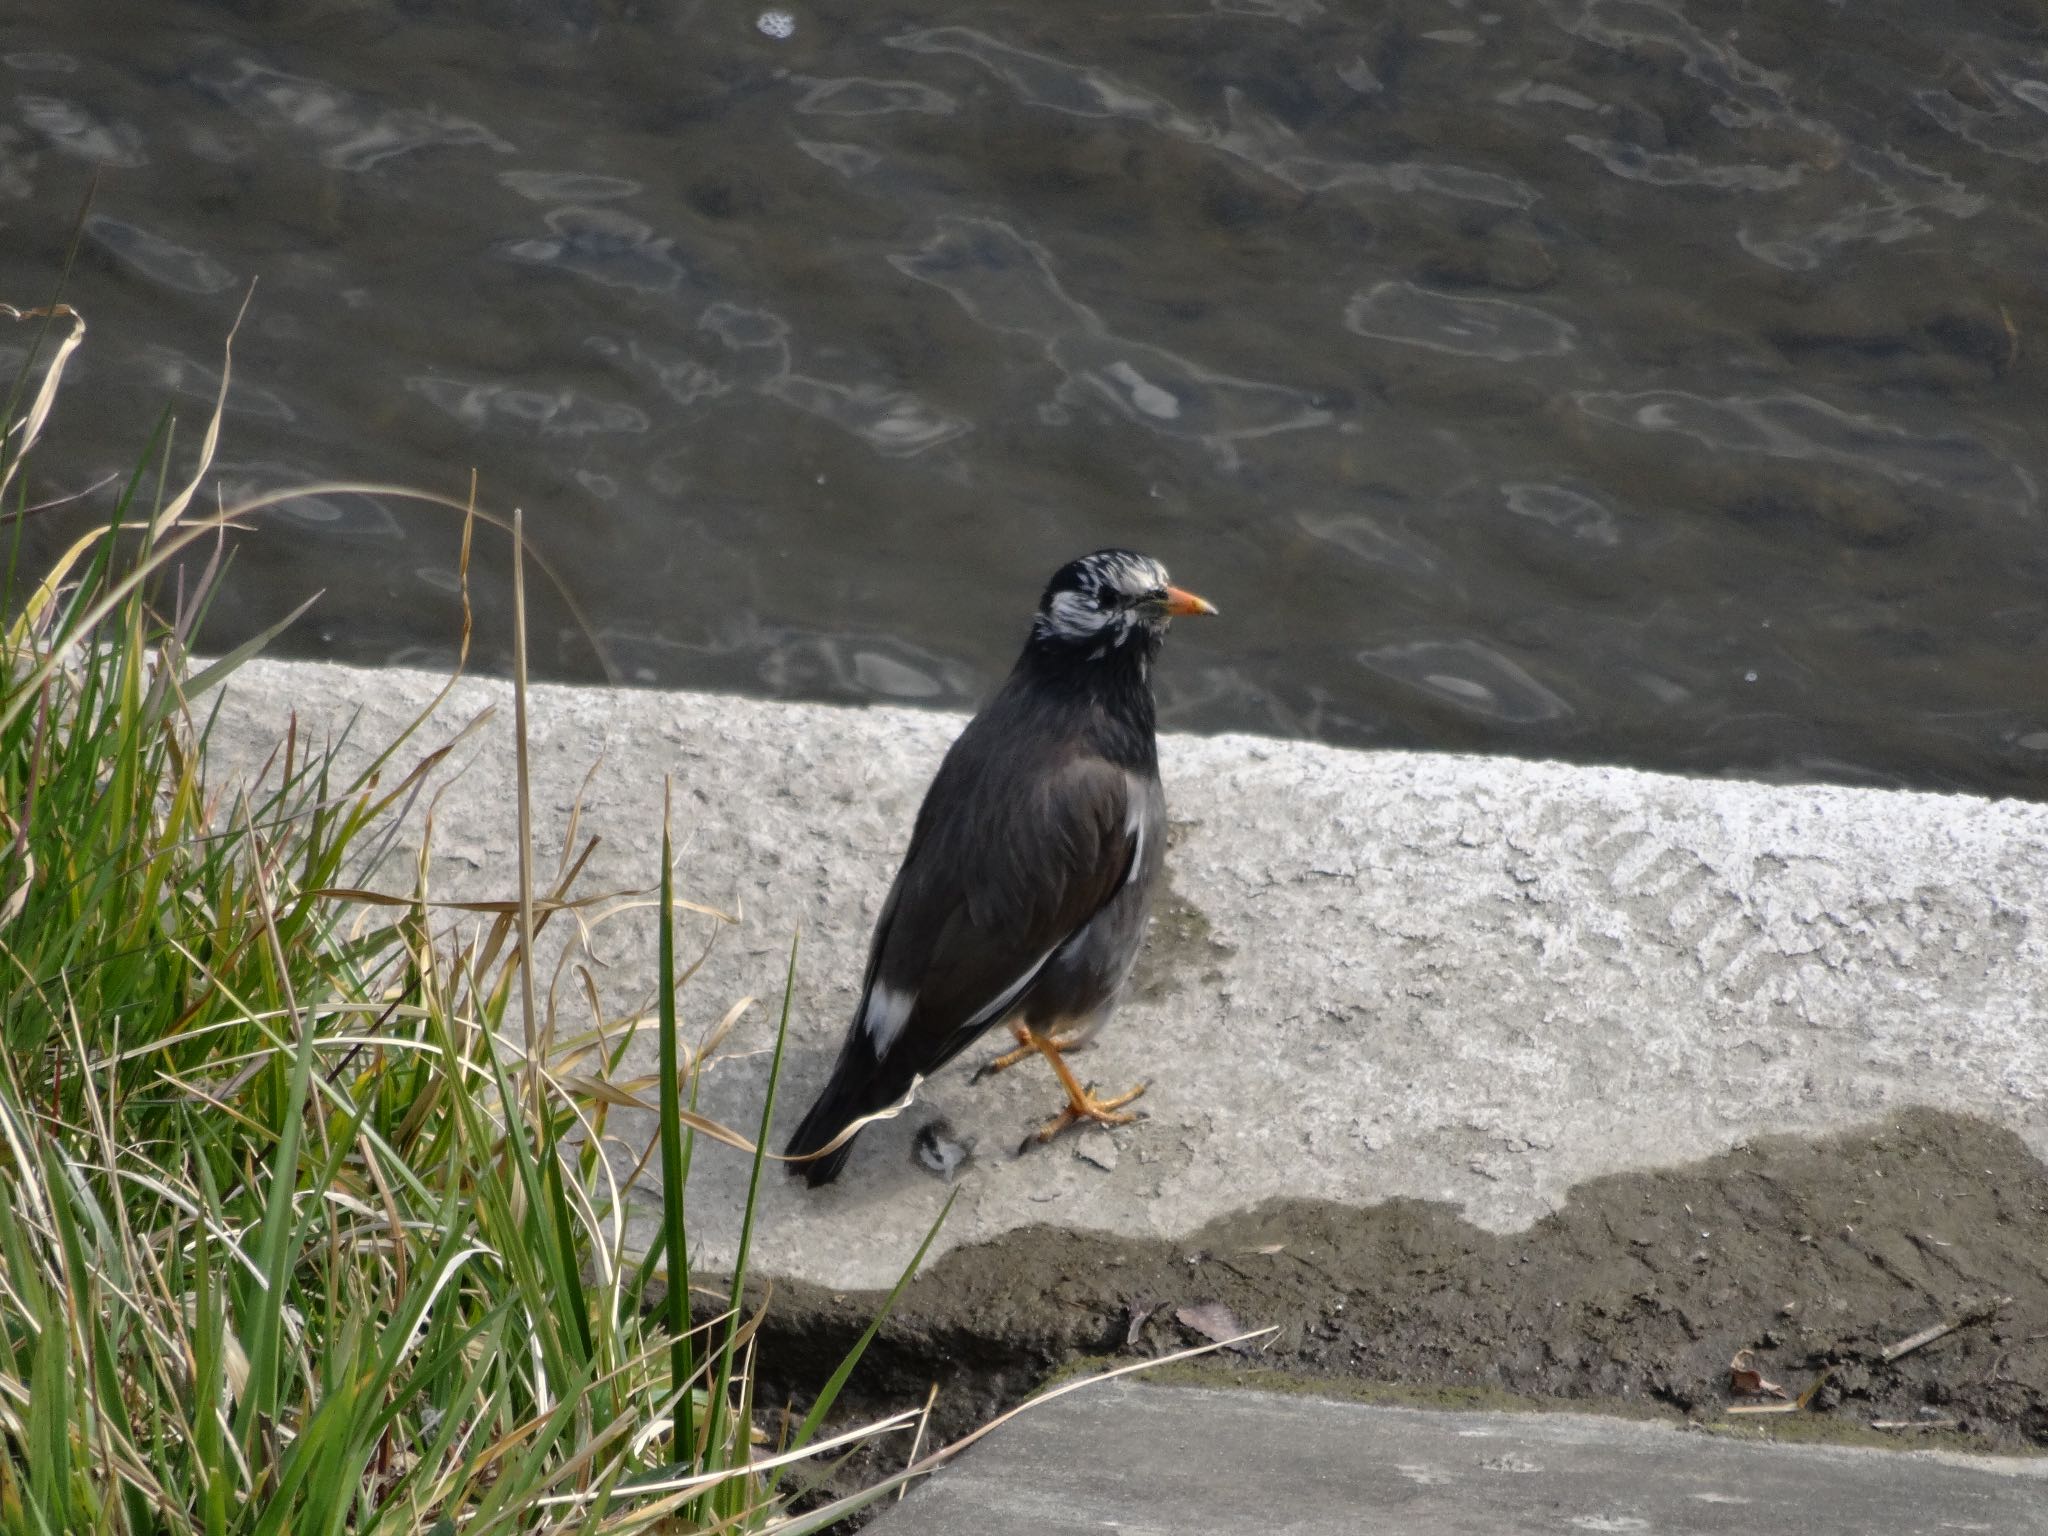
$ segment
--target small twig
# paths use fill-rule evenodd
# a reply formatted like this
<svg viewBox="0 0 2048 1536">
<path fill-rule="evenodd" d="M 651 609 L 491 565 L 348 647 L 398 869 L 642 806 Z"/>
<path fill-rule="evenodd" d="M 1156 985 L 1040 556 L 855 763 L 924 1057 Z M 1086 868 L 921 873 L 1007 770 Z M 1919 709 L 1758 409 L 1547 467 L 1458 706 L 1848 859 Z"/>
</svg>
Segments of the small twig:
<svg viewBox="0 0 2048 1536">
<path fill-rule="evenodd" d="M 1881 1360 L 1888 1364 L 1962 1328 L 1986 1321 L 2012 1302 L 2012 1296 L 2001 1296 L 1986 1301 L 1898 1341 L 1882 1351 Z"/>
</svg>

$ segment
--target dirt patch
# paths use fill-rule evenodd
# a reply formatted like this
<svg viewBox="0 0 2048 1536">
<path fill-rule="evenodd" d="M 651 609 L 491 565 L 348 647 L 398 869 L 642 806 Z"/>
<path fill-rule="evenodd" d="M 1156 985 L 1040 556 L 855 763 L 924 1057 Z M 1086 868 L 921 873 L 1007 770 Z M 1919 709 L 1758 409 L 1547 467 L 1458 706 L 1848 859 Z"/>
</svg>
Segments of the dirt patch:
<svg viewBox="0 0 2048 1536">
<path fill-rule="evenodd" d="M 1081 1359 L 1158 1356 L 1200 1339 L 1176 1314 L 1209 1302 L 1278 1333 L 1254 1355 L 1213 1357 L 1200 1374 L 1331 1393 L 1460 1406 L 1567 1406 L 1690 1417 L 1762 1434 L 1853 1438 L 2009 1452 L 2048 1450 L 2048 1171 L 2014 1134 L 1978 1121 L 1915 1110 L 1867 1130 L 1815 1141 L 1769 1138 L 1687 1168 L 1600 1178 L 1575 1188 L 1562 1209 L 1523 1232 L 1504 1236 L 1475 1229 L 1446 1206 L 1401 1200 L 1364 1210 L 1318 1202 L 1269 1202 L 1172 1242 L 1132 1241 L 1039 1227 L 946 1255 L 912 1284 L 842 1398 L 844 1421 L 917 1404 L 939 1383 L 932 1433 L 941 1440 L 966 1431 Z M 779 1284 L 763 1339 L 764 1400 L 803 1406 L 871 1318 L 880 1297 Z M 1762 1374 L 1796 1397 L 1819 1380 L 1805 1411 L 1782 1416 L 1730 1417 L 1729 1360 L 1745 1348 Z M 1967 1313 L 1980 1318 L 1887 1362 L 1885 1350 L 1929 1326 Z"/>
</svg>

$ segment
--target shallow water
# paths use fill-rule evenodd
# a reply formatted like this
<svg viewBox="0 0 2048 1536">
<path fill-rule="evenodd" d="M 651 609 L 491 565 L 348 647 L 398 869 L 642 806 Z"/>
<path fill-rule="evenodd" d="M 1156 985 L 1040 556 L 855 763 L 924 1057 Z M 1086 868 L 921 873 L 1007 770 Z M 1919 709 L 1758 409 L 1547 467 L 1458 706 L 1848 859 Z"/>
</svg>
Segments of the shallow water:
<svg viewBox="0 0 2048 1536">
<path fill-rule="evenodd" d="M 564 591 L 534 593 L 535 666 L 548 673 L 835 699 L 969 705 L 1002 673 L 1044 575 L 1074 552 L 1121 541 L 1157 554 L 1226 616 L 1176 633 L 1159 681 L 1167 724 L 1747 773 L 2037 794 L 2048 784 L 2042 348 L 2048 329 L 2048 15 L 2032 5 L 1559 0 L 1491 10 L 1455 0 L 1160 0 L 1159 5 L 791 8 L 786 38 L 750 8 L 605 0 L 13 1 L 0 23 L 0 298 L 46 298 L 92 166 L 105 166 L 69 292 L 93 324 L 33 494 L 51 497 L 127 469 L 166 402 L 195 441 L 246 284 L 261 278 L 238 348 L 221 469 L 225 495 L 333 476 L 414 483 L 519 506 Z M 457 519 L 389 498 L 332 495 L 288 504 L 245 539 L 208 635 L 221 646 L 326 591 L 283 649 L 359 661 L 444 661 L 458 633 Z M 479 660 L 505 660 L 502 543 L 479 556 Z M 85 512 L 35 518 L 29 553 L 53 550 Z"/>
</svg>

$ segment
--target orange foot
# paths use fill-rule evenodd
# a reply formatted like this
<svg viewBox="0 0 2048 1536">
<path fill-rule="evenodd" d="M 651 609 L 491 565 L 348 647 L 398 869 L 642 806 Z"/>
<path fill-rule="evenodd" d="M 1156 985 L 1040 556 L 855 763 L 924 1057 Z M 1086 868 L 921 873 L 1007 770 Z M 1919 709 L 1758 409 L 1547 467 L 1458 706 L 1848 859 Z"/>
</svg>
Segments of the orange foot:
<svg viewBox="0 0 2048 1536">
<path fill-rule="evenodd" d="M 1019 1050 L 1032 1049 L 1044 1055 L 1059 1078 L 1068 1095 L 1068 1105 L 1024 1144 L 1049 1142 L 1071 1126 L 1086 1121 L 1108 1126 L 1133 1123 L 1143 1117 L 1136 1112 L 1122 1112 L 1122 1107 L 1139 1098 L 1149 1086 L 1146 1082 L 1113 1099 L 1097 1099 L 1091 1085 L 1084 1087 L 1076 1078 L 1062 1057 L 1063 1043 L 1055 1036 L 1038 1034 L 1025 1030 L 1026 1044 Z"/>
<path fill-rule="evenodd" d="M 1075 1124 L 1089 1121 L 1107 1126 L 1129 1124 L 1146 1118 L 1141 1112 L 1122 1112 L 1121 1106 L 1131 1103 L 1147 1090 L 1149 1083 L 1142 1084 L 1115 1098 L 1105 1100 L 1096 1098 L 1091 1086 L 1078 1089 L 1078 1093 L 1062 1111 L 1038 1130 L 1030 1140 L 1042 1144 L 1050 1141 Z"/>
</svg>

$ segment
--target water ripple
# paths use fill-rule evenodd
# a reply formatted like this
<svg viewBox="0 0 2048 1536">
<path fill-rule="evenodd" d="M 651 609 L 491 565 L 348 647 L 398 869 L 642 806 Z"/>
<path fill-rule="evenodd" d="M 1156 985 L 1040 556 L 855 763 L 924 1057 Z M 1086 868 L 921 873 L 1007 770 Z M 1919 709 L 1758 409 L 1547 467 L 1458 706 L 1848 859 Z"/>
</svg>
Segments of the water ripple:
<svg viewBox="0 0 2048 1536">
<path fill-rule="evenodd" d="M 1207 125 L 1150 92 L 1127 84 L 1106 71 L 1012 46 L 970 27 L 949 26 L 915 30 L 887 39 L 887 46 L 918 54 L 955 54 L 970 59 L 996 75 L 1027 104 L 1082 117 L 1117 118 L 1148 123 L 1178 137 L 1201 143 L 1210 135 Z"/>
<path fill-rule="evenodd" d="M 585 204 L 636 196 L 643 190 L 643 183 L 620 176 L 578 171 L 510 170 L 498 173 L 498 183 L 534 202 Z"/>
<path fill-rule="evenodd" d="M 1914 91 L 1912 97 L 1919 109 L 1951 133 L 1988 152 L 2034 164 L 2048 163 L 2048 138 L 2038 117 L 2015 109 L 2010 103 L 1989 97 L 1984 107 L 1968 105 L 1947 89 L 1927 88 Z M 2001 73 L 1998 78 L 2010 95 L 2036 112 L 2048 112 L 2048 85 L 2029 79 L 2016 79 Z"/>
<path fill-rule="evenodd" d="M 71 74 L 77 71 L 79 63 L 75 57 L 61 52 L 28 50 L 11 52 L 0 56 L 0 61 L 10 68 L 25 73 Z"/>
<path fill-rule="evenodd" d="M 1238 15 L 1262 20 L 1277 20 L 1299 27 L 1326 10 L 1322 0 L 1208 0 L 1208 13 L 1188 13 L 1193 15 L 1214 14 Z"/>
<path fill-rule="evenodd" d="M 1493 99 L 1501 105 L 1516 106 L 1524 104 L 1561 106 L 1575 111 L 1608 115 L 1614 109 L 1585 94 L 1553 83 L 1524 79 L 1496 93 Z"/>
<path fill-rule="evenodd" d="M 1605 168 L 1621 178 L 1661 186 L 1700 186 L 1723 191 L 1771 192 L 1798 185 L 1804 170 L 1797 164 L 1780 167 L 1751 164 L 1702 164 L 1695 156 L 1679 153 L 1658 153 L 1614 139 L 1601 139 L 1581 134 L 1566 135 L 1565 143 L 1599 159 Z"/>
<path fill-rule="evenodd" d="M 1714 114 L 1729 125 L 1777 119 L 1788 112 L 1789 75 L 1752 64 L 1733 47 L 1716 42 L 1677 9 L 1654 0 L 1585 0 L 1575 15 L 1559 20 L 1565 31 L 1623 53 L 1674 51 L 1684 60 L 1683 72 L 1723 98 L 1724 105 Z"/>
<path fill-rule="evenodd" d="M 1345 325 L 1359 335 L 1460 355 L 1510 361 L 1531 357 L 1560 356 L 1573 350 L 1577 335 L 1575 326 L 1533 307 L 1507 300 L 1478 298 L 1430 291 L 1404 281 L 1386 281 L 1352 297 L 1345 309 Z"/>
<path fill-rule="evenodd" d="M 725 396 L 734 386 L 698 359 L 681 350 L 634 336 L 623 341 L 606 336 L 587 337 L 585 345 L 604 356 L 625 361 L 631 369 L 647 376 L 678 405 L 688 406 L 699 400 Z"/>
<path fill-rule="evenodd" d="M 140 372 L 152 388 L 165 389 L 210 404 L 220 398 L 220 373 L 166 346 L 152 344 L 143 349 L 138 360 Z M 226 396 L 226 409 L 233 414 L 285 423 L 296 421 L 296 413 L 283 398 L 272 391 L 251 382 L 239 369 Z"/>
<path fill-rule="evenodd" d="M 395 158 L 429 147 L 484 148 L 506 154 L 515 147 L 475 120 L 446 113 L 431 105 L 388 107 L 315 78 L 287 73 L 245 57 L 233 57 L 193 76 L 195 85 L 260 125 L 298 130 L 320 144 L 320 162 L 344 171 L 363 172 Z"/>
<path fill-rule="evenodd" d="M 61 97 L 27 94 L 16 98 L 17 109 L 28 126 L 62 151 L 88 161 L 118 168 L 136 168 L 148 164 L 139 130 L 127 122 L 103 122 L 77 104 Z"/>
<path fill-rule="evenodd" d="M 1300 511 L 1295 514 L 1296 524 L 1313 537 L 1331 543 L 1359 560 L 1415 578 L 1434 578 L 1439 574 L 1440 554 L 1414 539 L 1390 532 L 1376 520 L 1363 514 L 1347 513 L 1340 514 Z"/>
<path fill-rule="evenodd" d="M 84 230 L 87 238 L 145 277 L 181 291 L 208 295 L 234 286 L 236 275 L 207 255 L 128 222 L 97 213 L 85 221 Z"/>
<path fill-rule="evenodd" d="M 1795 171 L 1801 162 L 1826 175 L 1790 178 L 1775 186 L 1767 168 L 1738 165 L 1690 168 L 1682 156 L 1653 156 L 1624 145 L 1604 150 L 1598 140 L 1575 146 L 1600 155 L 1614 173 L 1652 182 L 1684 174 L 1695 184 L 1745 190 L 1785 192 L 1801 186 L 1807 195 L 1772 220 L 1738 228 L 1737 243 L 1753 257 L 1784 270 L 1810 271 L 1852 244 L 1889 244 L 1929 231 L 1923 210 L 1966 219 L 1981 211 L 1986 201 L 1947 176 L 1915 164 L 1896 150 L 1875 150 L 1852 140 L 1832 123 L 1799 108 L 1791 97 L 1792 76 L 1751 63 L 1730 43 L 1716 41 L 1674 7 L 1654 0 L 1585 0 L 1575 14 L 1559 17 L 1564 30 L 1625 54 L 1677 53 L 1684 73 L 1718 96 L 1708 115 L 1728 129 L 1769 129 L 1810 146 L 1782 170 Z"/>
<path fill-rule="evenodd" d="M 550 232 L 548 236 L 496 241 L 491 249 L 501 258 L 523 264 L 555 268 L 609 286 L 656 294 L 672 293 L 682 286 L 687 272 L 672 239 L 655 235 L 652 226 L 616 210 L 570 206 L 551 210 L 544 218 Z"/>
<path fill-rule="evenodd" d="M 1223 90 L 1229 127 L 1217 126 L 1101 69 L 1018 48 L 971 28 L 953 26 L 918 30 L 887 39 L 888 46 L 922 54 L 951 54 L 968 58 L 994 74 L 1028 104 L 1080 117 L 1121 119 L 1141 123 L 1178 140 L 1221 151 L 1303 192 L 1353 187 L 1403 193 L 1422 192 L 1507 207 L 1528 207 L 1537 199 L 1534 190 L 1515 178 L 1459 166 L 1414 162 L 1378 163 L 1328 159 L 1304 153 L 1292 131 L 1251 111 L 1237 86 Z"/>
<path fill-rule="evenodd" d="M 930 406 L 915 395 L 872 382 L 838 383 L 792 372 L 766 385 L 766 391 L 785 403 L 829 421 L 865 441 L 880 454 L 889 457 L 912 457 L 965 434 L 971 429 L 967 420 Z"/>
<path fill-rule="evenodd" d="M 1985 197 L 1970 192 L 1951 176 L 1917 165 L 1896 151 L 1875 151 L 1852 145 L 1842 152 L 1842 165 L 1876 191 L 1875 204 L 1866 196 L 1845 204 L 1839 212 L 1812 225 L 1788 218 L 1774 231 L 1759 233 L 1747 223 L 1738 232 L 1738 243 L 1753 256 L 1790 271 L 1812 270 L 1845 246 L 1861 243 L 1889 244 L 1929 232 L 1933 227 L 1918 213 L 1934 210 L 1957 219 L 1976 216 L 1987 205 Z"/>
<path fill-rule="evenodd" d="M 947 93 L 919 82 L 852 77 L 833 79 L 814 79 L 800 76 L 792 78 L 792 83 L 810 88 L 793 106 L 794 112 L 804 115 L 859 117 L 903 113 L 951 115 L 958 111 L 958 103 Z"/>
<path fill-rule="evenodd" d="M 2037 491 L 2028 472 L 1963 432 L 1920 435 L 1872 416 L 1844 411 L 1810 396 L 1795 393 L 1710 398 L 1680 390 L 1660 389 L 1633 393 L 1587 392 L 1574 397 L 1579 408 L 1593 418 L 1649 432 L 1676 432 L 1711 447 L 1732 452 L 1839 465 L 1870 471 L 1893 483 L 1917 485 L 1987 503 L 2022 516 L 2032 517 Z"/>
<path fill-rule="evenodd" d="M 518 388 L 495 382 L 469 382 L 442 375 L 416 375 L 405 378 L 404 387 L 474 429 L 516 433 L 537 432 L 544 437 L 576 437 L 607 433 L 645 433 L 651 421 L 639 408 L 622 402 L 586 398 L 566 386 L 550 391 Z"/>
<path fill-rule="evenodd" d="M 882 157 L 876 152 L 863 146 L 843 142 L 800 139 L 795 140 L 798 149 L 811 158 L 849 179 L 868 174 L 881 163 Z"/>
<path fill-rule="evenodd" d="M 1356 659 L 1368 669 L 1409 687 L 1416 688 L 1461 711 L 1506 725 L 1536 725 L 1573 714 L 1570 704 L 1513 661 L 1477 641 L 1468 639 L 1453 641 L 1416 641 L 1360 651 Z"/>
<path fill-rule="evenodd" d="M 857 437 L 884 457 L 912 457 L 966 434 L 972 427 L 967 420 L 932 406 L 914 394 L 874 381 L 836 382 L 794 370 L 789 325 L 780 315 L 723 301 L 706 308 L 698 327 L 717 336 L 737 358 L 745 384 L 759 393 L 827 421 Z"/>
<path fill-rule="evenodd" d="M 1333 413 L 1308 392 L 1282 385 L 1216 374 L 1158 346 L 1113 335 L 1098 313 L 1066 294 L 1045 251 L 1006 224 L 989 219 L 948 216 L 938 219 L 936 234 L 920 248 L 889 257 L 899 271 L 946 291 L 974 320 L 989 328 L 1031 337 L 1066 378 L 1059 395 L 1068 405 L 1090 400 L 1108 404 L 1127 420 L 1161 435 L 1199 440 L 1232 464 L 1237 441 L 1329 424 Z"/>
<path fill-rule="evenodd" d="M 976 681 L 971 671 L 956 661 L 892 636 L 849 638 L 803 632 L 759 623 L 744 634 L 743 648 L 760 651 L 759 677 L 774 692 L 812 696 L 869 697 L 923 701 L 971 697 Z"/>
<path fill-rule="evenodd" d="M 1505 482 L 1499 488 L 1510 512 L 1554 528 L 1576 539 L 1610 548 L 1620 543 L 1613 512 L 1596 498 L 1565 486 L 1541 482 Z"/>
<path fill-rule="evenodd" d="M 275 519 L 320 535 L 349 542 L 387 543 L 404 538 L 399 521 L 382 501 L 358 493 L 293 497 L 265 508 L 256 516 Z M 224 504 L 231 508 L 237 503 L 322 478 L 299 467 L 273 461 L 217 462 L 213 476 Z"/>
<path fill-rule="evenodd" d="M 40 158 L 37 153 L 23 148 L 25 141 L 23 133 L 10 126 L 0 126 L 0 198 L 19 201 L 29 199 L 34 193 L 34 174 Z"/>
</svg>

